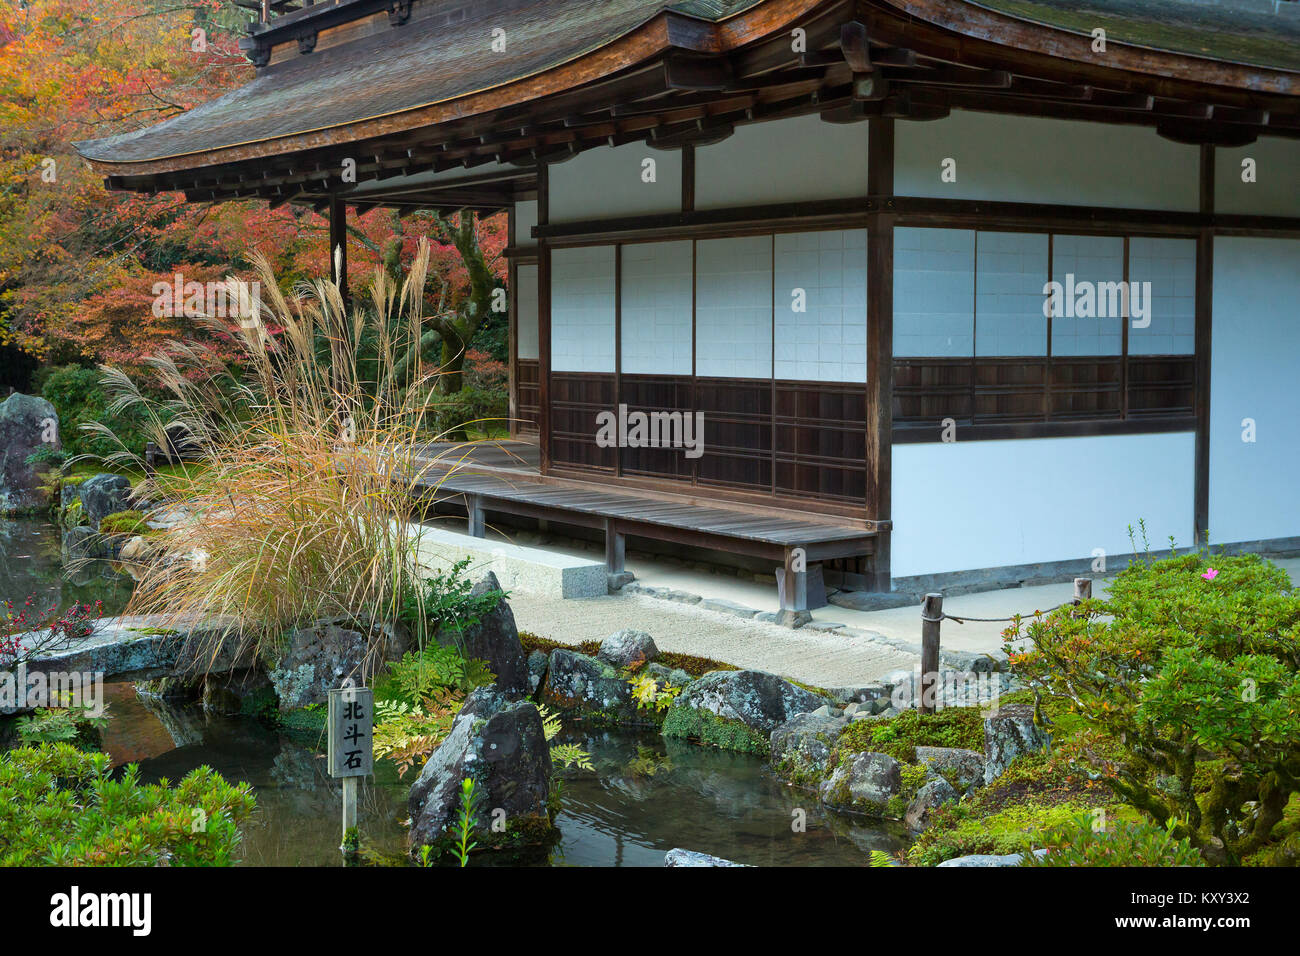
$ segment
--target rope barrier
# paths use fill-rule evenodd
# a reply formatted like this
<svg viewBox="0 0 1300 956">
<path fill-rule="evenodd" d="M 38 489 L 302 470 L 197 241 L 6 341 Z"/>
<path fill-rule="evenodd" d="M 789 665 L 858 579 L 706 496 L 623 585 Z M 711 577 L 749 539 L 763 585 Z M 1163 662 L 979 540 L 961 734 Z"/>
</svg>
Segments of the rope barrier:
<svg viewBox="0 0 1300 956">
<path fill-rule="evenodd" d="M 961 624 L 968 622 L 996 623 L 1011 622 L 1017 618 L 1034 617 L 1050 613 L 1063 607 L 1077 605 L 1080 601 L 1072 600 L 1044 610 L 1037 610 L 1030 614 L 1015 615 L 1003 618 L 984 618 L 968 616 L 957 616 L 944 613 L 938 618 L 932 618 L 922 615 L 922 621 L 939 622 L 946 619 Z"/>
</svg>

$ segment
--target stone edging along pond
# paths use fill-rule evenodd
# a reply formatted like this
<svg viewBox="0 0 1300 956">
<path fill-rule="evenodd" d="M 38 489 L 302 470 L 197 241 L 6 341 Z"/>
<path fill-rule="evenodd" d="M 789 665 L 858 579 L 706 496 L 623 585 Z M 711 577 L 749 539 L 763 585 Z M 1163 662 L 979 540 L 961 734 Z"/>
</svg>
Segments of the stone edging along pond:
<svg viewBox="0 0 1300 956">
<path fill-rule="evenodd" d="M 974 794 L 999 777 L 1018 756 L 1044 749 L 1049 741 L 1028 704 L 1014 704 L 985 716 L 979 707 L 947 707 L 924 719 L 911 709 L 913 676 L 904 672 L 891 681 L 830 689 L 808 687 L 762 671 L 742 670 L 709 660 L 660 652 L 650 635 L 629 629 L 574 647 L 518 633 L 507 602 L 475 628 L 466 650 L 498 673 L 526 675 L 524 688 L 506 693 L 497 685 L 472 692 L 449 734 L 428 761 L 411 793 L 412 847 L 441 844 L 451 831 L 462 775 L 473 775 L 482 787 L 486 806 L 503 807 L 515 827 L 501 842 L 516 847 L 521 839 L 543 839 L 549 767 L 542 755 L 538 706 L 588 726 L 657 728 L 664 736 L 757 755 L 783 780 L 814 795 L 829 810 L 906 823 L 914 833 L 926 829 L 936 808 Z M 994 685 L 1010 689 L 1008 676 L 998 672 Z M 917 740 L 952 742 L 952 746 L 915 745 Z M 495 586 L 491 575 L 476 588 Z M 1009 856 L 998 865 L 1012 865 L 1019 857 Z"/>
</svg>

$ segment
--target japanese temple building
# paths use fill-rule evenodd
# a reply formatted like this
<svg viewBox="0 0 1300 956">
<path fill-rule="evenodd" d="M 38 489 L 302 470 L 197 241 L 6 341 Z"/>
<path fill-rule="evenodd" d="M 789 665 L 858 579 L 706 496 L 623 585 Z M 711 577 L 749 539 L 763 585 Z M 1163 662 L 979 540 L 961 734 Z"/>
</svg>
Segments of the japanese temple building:
<svg viewBox="0 0 1300 956">
<path fill-rule="evenodd" d="M 621 570 L 625 537 L 785 564 L 785 608 L 804 605 L 805 560 L 839 585 L 888 592 L 963 580 L 1013 581 L 1073 572 L 1133 550 L 1127 528 L 1143 519 L 1153 546 L 1202 540 L 1273 551 L 1300 550 L 1300 3 L 1268 0 L 608 0 L 264 0 L 244 46 L 258 73 L 246 87 L 151 128 L 78 146 L 111 189 L 183 192 L 195 204 L 252 198 L 328 211 L 337 247 L 348 217 L 376 206 L 510 212 L 512 442 L 462 484 L 472 529 L 509 515 L 604 531 L 610 570 Z M 644 447 L 634 434 L 637 411 L 663 427 L 702 424 L 696 447 Z"/>
</svg>

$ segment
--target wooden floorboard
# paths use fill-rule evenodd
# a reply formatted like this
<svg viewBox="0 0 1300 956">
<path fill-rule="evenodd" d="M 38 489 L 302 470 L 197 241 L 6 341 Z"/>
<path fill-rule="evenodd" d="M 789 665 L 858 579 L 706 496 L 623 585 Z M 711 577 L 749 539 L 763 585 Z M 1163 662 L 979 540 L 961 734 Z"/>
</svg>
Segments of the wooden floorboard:
<svg viewBox="0 0 1300 956">
<path fill-rule="evenodd" d="M 512 504 L 556 511 L 555 520 L 563 521 L 565 512 L 637 523 L 785 547 L 845 542 L 871 538 L 872 532 L 830 518 L 814 521 L 795 514 L 782 515 L 767 507 L 762 513 L 746 513 L 741 506 L 730 508 L 668 500 L 653 493 L 633 494 L 626 489 L 604 490 L 594 478 L 591 487 L 573 487 L 544 483 L 538 472 L 538 447 L 527 443 L 475 443 L 459 446 L 437 445 L 421 449 L 430 471 L 413 484 L 419 489 L 436 489 L 440 496 L 481 495 L 484 509 L 509 511 Z"/>
</svg>

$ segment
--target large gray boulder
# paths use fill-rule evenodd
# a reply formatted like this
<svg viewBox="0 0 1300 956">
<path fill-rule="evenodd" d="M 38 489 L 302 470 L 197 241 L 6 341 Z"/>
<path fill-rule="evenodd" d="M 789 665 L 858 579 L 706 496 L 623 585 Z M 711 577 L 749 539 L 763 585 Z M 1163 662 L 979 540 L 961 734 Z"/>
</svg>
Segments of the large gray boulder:
<svg viewBox="0 0 1300 956">
<path fill-rule="evenodd" d="M 681 848 L 674 848 L 666 853 L 664 866 L 669 867 L 744 867 L 748 865 L 734 862 L 715 856 Z"/>
<path fill-rule="evenodd" d="M 64 531 L 61 538 L 63 557 L 68 562 L 90 559 L 111 558 L 115 555 L 115 543 L 88 526 L 77 526 Z"/>
<path fill-rule="evenodd" d="M 411 646 L 409 635 L 402 625 L 374 625 L 369 628 L 340 620 L 323 620 L 290 633 L 286 654 L 269 675 L 279 700 L 279 708 L 285 712 L 327 701 L 329 690 L 343 686 L 343 681 L 350 679 L 357 686 L 364 686 L 382 663 L 399 659 Z"/>
<path fill-rule="evenodd" d="M 771 673 L 751 670 L 737 671 L 713 671 L 694 681 L 673 701 L 672 709 L 686 708 L 705 711 L 723 719 L 738 721 L 766 736 L 797 714 L 810 713 L 826 703 L 823 698 Z"/>
<path fill-rule="evenodd" d="M 1003 707 L 984 721 L 985 760 L 984 781 L 986 785 L 997 779 L 1016 758 L 1024 754 L 1041 751 L 1051 742 L 1049 736 L 1034 720 L 1034 707 L 1028 704 L 1015 704 Z"/>
<path fill-rule="evenodd" d="M 891 797 L 899 793 L 901 786 L 900 766 L 895 759 L 885 754 L 869 752 L 862 752 L 844 758 L 836 768 L 829 779 L 820 786 L 821 802 L 834 809 L 851 810 L 878 816 L 886 815 Z"/>
<path fill-rule="evenodd" d="M 542 693 L 542 700 L 552 709 L 581 716 L 605 719 L 615 722 L 629 722 L 636 719 L 636 705 L 632 698 L 632 687 L 613 666 L 573 650 L 558 648 L 551 652 Z"/>
<path fill-rule="evenodd" d="M 1023 865 L 1024 854 L 974 854 L 945 860 L 936 865 L 940 867 L 1011 867 Z M 1047 849 L 1033 850 L 1035 856 L 1041 858 L 1047 854 Z"/>
<path fill-rule="evenodd" d="M 936 775 L 930 778 L 920 789 L 905 813 L 904 822 L 909 829 L 918 832 L 927 828 L 930 824 L 933 811 L 944 804 L 958 800 L 960 795 L 945 778 Z"/>
<path fill-rule="evenodd" d="M 464 629 L 444 629 L 437 635 L 440 642 L 454 644 L 468 659 L 482 659 L 496 678 L 495 684 L 499 692 L 519 696 L 531 694 L 527 659 L 520 641 L 515 619 L 507 601 L 503 597 L 495 608 Z M 479 597 L 489 592 L 502 590 L 494 573 L 489 573 L 476 583 L 470 593 L 470 597 Z"/>
<path fill-rule="evenodd" d="M 652 637 L 647 633 L 630 629 L 623 629 L 605 638 L 602 642 L 596 656 L 598 660 L 620 669 L 636 665 L 643 665 L 655 660 L 659 652 Z"/>
<path fill-rule="evenodd" d="M 413 854 L 426 844 L 441 853 L 449 849 L 462 801 L 463 780 L 473 779 L 479 797 L 474 836 L 480 847 L 505 844 L 522 847 L 543 844 L 554 835 L 549 809 L 552 763 L 539 712 L 533 702 L 516 700 L 487 686 L 474 690 L 457 716 L 446 739 L 429 758 L 409 794 L 410 844 Z"/>
<path fill-rule="evenodd" d="M 824 776 L 831 753 L 839 736 L 848 725 L 848 718 L 819 714 L 806 713 L 796 715 L 773 730 L 770 739 L 771 766 L 776 775 L 799 786 L 812 787 L 819 783 Z"/>
<path fill-rule="evenodd" d="M 969 792 L 984 783 L 985 759 L 983 754 L 969 749 L 919 746 L 916 749 L 916 762 L 944 776 L 962 792 Z"/>
<path fill-rule="evenodd" d="M 46 485 L 45 473 L 49 466 L 27 464 L 26 458 L 43 448 L 61 449 L 58 431 L 58 418 L 53 405 L 45 399 L 16 392 L 0 404 L 0 514 L 17 514 L 50 508 L 53 493 Z"/>
<path fill-rule="evenodd" d="M 95 475 L 79 484 L 77 488 L 84 518 L 87 524 L 98 529 L 103 518 L 108 515 L 131 509 L 131 482 L 124 476 L 105 473 Z"/>
</svg>

